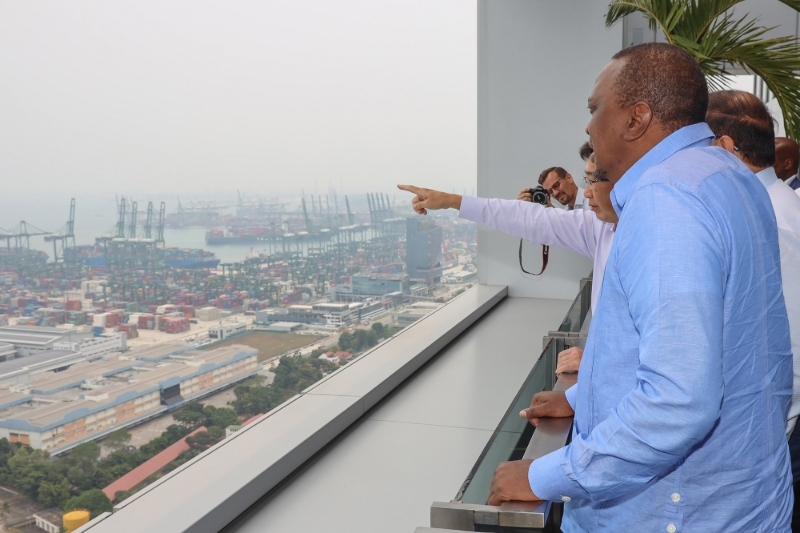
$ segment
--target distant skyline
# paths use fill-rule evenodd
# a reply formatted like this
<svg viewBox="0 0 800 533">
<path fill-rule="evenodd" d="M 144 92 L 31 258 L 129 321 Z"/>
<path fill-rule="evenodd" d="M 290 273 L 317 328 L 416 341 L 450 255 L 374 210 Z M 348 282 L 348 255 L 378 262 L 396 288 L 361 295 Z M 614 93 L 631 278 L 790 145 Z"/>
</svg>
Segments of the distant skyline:
<svg viewBox="0 0 800 533">
<path fill-rule="evenodd" d="M 411 182 L 447 190 L 474 189 L 476 172 L 477 57 L 476 1 L 472 0 L 321 1 L 219 2 L 181 0 L 168 2 L 108 2 L 79 0 L 67 3 L 33 2 L 0 2 L 0 211 L 17 211 L 21 202 L 41 195 L 92 196 L 126 195 L 198 198 L 221 191 L 266 196 L 324 192 L 334 186 L 339 193 L 391 190 L 397 182 Z"/>
</svg>

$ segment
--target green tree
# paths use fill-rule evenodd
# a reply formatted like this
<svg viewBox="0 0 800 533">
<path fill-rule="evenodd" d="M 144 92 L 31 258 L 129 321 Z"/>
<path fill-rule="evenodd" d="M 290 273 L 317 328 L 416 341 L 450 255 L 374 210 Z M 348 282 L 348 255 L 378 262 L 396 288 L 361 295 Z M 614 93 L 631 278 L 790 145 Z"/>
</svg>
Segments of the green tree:
<svg viewBox="0 0 800 533">
<path fill-rule="evenodd" d="M 193 428 L 205 423 L 206 419 L 206 415 L 202 410 L 198 410 L 185 408 L 172 415 L 176 421 Z"/>
<path fill-rule="evenodd" d="M 12 508 L 10 502 L 6 501 L 4 501 L 0 507 L 0 520 L 1 518 L 6 526 L 8 525 L 8 524 L 6 519 Z"/>
<path fill-rule="evenodd" d="M 350 332 L 342 332 L 339 337 L 338 344 L 341 350 L 348 351 L 352 350 L 353 336 Z"/>
<path fill-rule="evenodd" d="M 76 509 L 86 509 L 90 511 L 92 519 L 105 512 L 111 512 L 113 508 L 111 502 L 100 488 L 83 492 L 78 496 L 69 500 L 64 507 L 65 512 Z"/>
<path fill-rule="evenodd" d="M 384 325 L 380 322 L 376 322 L 371 325 L 371 329 L 375 332 L 378 338 L 382 338 L 385 337 L 384 333 Z"/>
<path fill-rule="evenodd" d="M 80 444 L 70 451 L 68 458 L 68 462 L 88 471 L 93 470 L 96 466 L 101 454 L 101 449 L 98 443 L 91 441 Z"/>
<path fill-rule="evenodd" d="M 186 442 L 194 452 L 198 454 L 204 451 L 223 439 L 225 437 L 225 433 L 224 429 L 216 426 L 210 428 L 206 431 L 187 438 Z"/>
<path fill-rule="evenodd" d="M 239 420 L 237 413 L 233 409 L 227 408 L 216 408 L 212 406 L 207 407 L 208 418 L 207 418 L 209 426 L 214 427 L 218 427 L 223 429 L 231 425 L 237 424 Z"/>
<path fill-rule="evenodd" d="M 739 67 L 760 77 L 775 96 L 783 112 L 787 136 L 797 139 L 800 134 L 800 85 L 797 81 L 800 76 L 800 46 L 793 37 L 764 38 L 765 34 L 772 28 L 757 26 L 757 19 L 749 19 L 749 13 L 740 18 L 734 16 L 732 8 L 745 0 L 611 0 L 606 17 L 606 25 L 609 26 L 624 16 L 634 12 L 641 12 L 648 18 L 651 29 L 660 29 L 668 42 L 683 48 L 693 55 L 709 78 L 709 85 L 713 90 L 728 87 L 728 74 L 730 66 Z M 800 0 L 779 0 L 796 10 L 800 10 Z"/>
<path fill-rule="evenodd" d="M 53 507 L 62 508 L 70 497 L 70 490 L 68 481 L 62 478 L 60 482 L 56 483 L 45 481 L 40 484 L 38 491 L 37 500 L 44 505 L 48 507 Z"/>
<path fill-rule="evenodd" d="M 34 450 L 26 446 L 19 449 L 15 455 L 8 460 L 8 465 L 10 472 L 10 477 L 11 485 L 22 492 L 30 498 L 36 499 L 38 495 L 38 491 L 40 484 L 46 479 L 48 467 L 47 462 L 50 455 L 41 450 Z"/>
<path fill-rule="evenodd" d="M 112 450 L 118 450 L 125 447 L 132 439 L 132 435 L 125 429 L 121 428 L 109 434 L 101 443 Z"/>
</svg>

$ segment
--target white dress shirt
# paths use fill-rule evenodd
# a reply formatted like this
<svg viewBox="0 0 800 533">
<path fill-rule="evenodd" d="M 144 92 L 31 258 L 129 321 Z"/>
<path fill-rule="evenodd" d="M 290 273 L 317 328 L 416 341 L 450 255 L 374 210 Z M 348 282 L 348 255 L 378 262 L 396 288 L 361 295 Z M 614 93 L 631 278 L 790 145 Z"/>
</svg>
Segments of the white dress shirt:
<svg viewBox="0 0 800 533">
<path fill-rule="evenodd" d="M 576 194 L 574 207 L 570 208 L 568 205 L 566 209 L 570 210 L 574 209 L 577 210 L 581 209 L 589 211 L 592 209 L 588 204 L 588 200 L 584 194 L 584 189 L 578 186 Z"/>
<path fill-rule="evenodd" d="M 516 200 L 490 199 L 463 196 L 459 216 L 464 219 L 478 222 L 507 234 L 522 238 L 532 243 L 553 246 L 568 249 L 592 258 L 594 263 L 591 304 L 593 313 L 599 296 L 606 264 L 613 240 L 615 225 L 600 221 L 592 211 L 576 207 L 572 210 L 548 208 L 536 203 Z"/>
<path fill-rule="evenodd" d="M 777 221 L 781 264 L 781 274 L 784 298 L 789 320 L 791 343 L 794 359 L 793 394 L 787 424 L 787 434 L 791 434 L 800 413 L 800 278 L 795 274 L 800 262 L 800 199 L 788 185 L 777 177 L 773 167 L 767 167 L 756 174 L 768 192 Z"/>
</svg>

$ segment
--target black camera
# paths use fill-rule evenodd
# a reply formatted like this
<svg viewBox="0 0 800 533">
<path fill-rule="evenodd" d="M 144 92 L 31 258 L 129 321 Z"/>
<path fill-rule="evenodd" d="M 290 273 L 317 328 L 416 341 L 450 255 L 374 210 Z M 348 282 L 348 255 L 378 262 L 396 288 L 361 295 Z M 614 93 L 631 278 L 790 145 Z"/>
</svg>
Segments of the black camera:
<svg viewBox="0 0 800 533">
<path fill-rule="evenodd" d="M 549 196 L 547 192 L 541 184 L 536 187 L 530 189 L 532 196 L 532 202 L 537 203 L 543 205 L 547 205 Z"/>
</svg>

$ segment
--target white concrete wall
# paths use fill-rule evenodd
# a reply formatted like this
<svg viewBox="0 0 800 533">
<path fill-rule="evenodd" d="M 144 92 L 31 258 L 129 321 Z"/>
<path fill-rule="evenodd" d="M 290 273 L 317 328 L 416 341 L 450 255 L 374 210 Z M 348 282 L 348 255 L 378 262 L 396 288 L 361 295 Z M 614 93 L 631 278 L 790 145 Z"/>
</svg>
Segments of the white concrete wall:
<svg viewBox="0 0 800 533">
<path fill-rule="evenodd" d="M 563 166 L 577 179 L 582 180 L 583 164 L 578 155 L 578 147 L 586 140 L 585 127 L 588 121 L 587 100 L 597 74 L 622 45 L 622 22 L 607 30 L 603 23 L 608 0 L 478 0 L 478 195 L 484 197 L 516 198 L 519 189 L 536 185 L 540 171 L 551 166 Z M 508 285 L 510 296 L 573 299 L 579 289 L 578 280 L 591 271 L 591 260 L 570 252 L 551 249 L 550 265 L 544 276 L 538 278 L 523 274 L 518 267 L 518 240 L 480 226 L 479 231 L 478 275 L 480 283 Z M 524 260 L 528 271 L 539 271 L 541 248 L 526 243 Z"/>
</svg>

